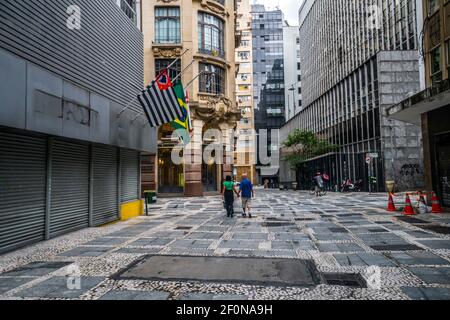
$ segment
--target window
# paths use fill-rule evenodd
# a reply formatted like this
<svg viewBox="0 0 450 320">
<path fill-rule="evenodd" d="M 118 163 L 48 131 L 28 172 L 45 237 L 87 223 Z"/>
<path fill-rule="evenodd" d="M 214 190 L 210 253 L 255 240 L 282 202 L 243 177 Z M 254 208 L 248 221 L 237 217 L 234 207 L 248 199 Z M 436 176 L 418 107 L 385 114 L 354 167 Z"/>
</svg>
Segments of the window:
<svg viewBox="0 0 450 320">
<path fill-rule="evenodd" d="M 180 9 L 177 7 L 155 7 L 155 39 L 156 43 L 181 43 L 180 20 Z"/>
<path fill-rule="evenodd" d="M 155 62 L 155 77 L 159 75 L 161 71 L 162 71 L 168 67 L 171 63 L 173 63 L 174 59 L 156 59 Z M 169 70 L 169 75 L 170 79 L 173 79 L 177 77 L 181 72 L 181 62 L 179 59 Z"/>
<path fill-rule="evenodd" d="M 209 64 L 199 63 L 199 69 L 201 73 L 202 73 L 199 78 L 199 91 L 203 93 L 216 94 L 216 95 L 221 94 L 225 94 L 225 70 L 215 65 Z"/>
<path fill-rule="evenodd" d="M 224 22 L 220 19 L 212 15 L 203 12 L 199 12 L 198 16 L 199 42 L 199 52 L 209 54 L 216 56 L 224 57 L 225 53 L 224 48 Z"/>
<path fill-rule="evenodd" d="M 433 15 L 435 12 L 439 10 L 440 3 L 439 5 L 440 0 L 428 0 L 428 15 Z"/>
<path fill-rule="evenodd" d="M 447 54 L 446 60 L 447 66 L 447 68 L 450 72 L 450 40 L 446 42 Z"/>
<path fill-rule="evenodd" d="M 238 55 L 239 59 L 244 60 L 249 60 L 250 58 L 250 52 L 248 51 L 244 51 L 242 52 L 238 52 Z"/>
<path fill-rule="evenodd" d="M 434 84 L 441 81 L 442 79 L 441 58 L 441 48 L 439 47 L 435 49 L 430 53 L 430 59 L 431 67 L 430 65 L 431 72 L 431 76 L 432 84 Z"/>
</svg>

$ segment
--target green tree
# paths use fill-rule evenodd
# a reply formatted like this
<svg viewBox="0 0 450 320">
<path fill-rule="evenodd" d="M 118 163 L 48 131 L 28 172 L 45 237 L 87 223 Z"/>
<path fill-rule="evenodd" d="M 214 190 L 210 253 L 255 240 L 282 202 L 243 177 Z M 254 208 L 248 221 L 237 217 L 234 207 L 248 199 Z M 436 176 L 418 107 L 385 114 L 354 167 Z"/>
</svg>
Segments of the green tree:
<svg viewBox="0 0 450 320">
<path fill-rule="evenodd" d="M 309 131 L 297 129 L 290 134 L 284 143 L 284 147 L 291 149 L 292 153 L 285 157 L 285 160 L 291 165 L 292 169 L 296 169 L 302 164 L 309 160 L 309 159 L 335 151 L 339 149 L 339 146 L 330 143 L 326 140 L 321 139 L 316 135 Z"/>
</svg>

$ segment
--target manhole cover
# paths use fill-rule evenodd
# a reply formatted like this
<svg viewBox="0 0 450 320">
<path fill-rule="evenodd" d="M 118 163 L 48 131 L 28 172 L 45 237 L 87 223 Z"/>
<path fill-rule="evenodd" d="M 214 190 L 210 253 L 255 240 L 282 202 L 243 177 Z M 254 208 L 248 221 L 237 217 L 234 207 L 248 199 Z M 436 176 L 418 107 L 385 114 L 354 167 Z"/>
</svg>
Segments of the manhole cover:
<svg viewBox="0 0 450 320">
<path fill-rule="evenodd" d="M 179 226 L 174 229 L 176 230 L 191 230 L 192 228 L 193 227 L 185 226 Z"/>
<path fill-rule="evenodd" d="M 373 249 L 379 251 L 422 251 L 423 249 L 415 245 L 405 244 L 400 244 L 398 245 L 377 245 L 369 246 Z"/>
<path fill-rule="evenodd" d="M 401 216 L 399 217 L 395 217 L 399 220 L 407 223 L 414 224 L 429 224 L 430 222 L 416 218 L 407 216 Z"/>
<path fill-rule="evenodd" d="M 266 227 L 270 227 L 268 228 L 275 227 L 291 226 L 295 226 L 295 223 L 291 222 L 266 222 L 261 224 L 263 225 L 261 226 Z"/>
<path fill-rule="evenodd" d="M 436 233 L 441 234 L 447 235 L 450 234 L 450 227 L 434 225 L 423 225 L 425 226 L 420 226 L 420 228 L 431 231 Z"/>
<path fill-rule="evenodd" d="M 327 274 L 329 273 L 325 274 L 322 274 L 323 277 L 326 284 L 334 286 L 342 286 L 360 288 L 367 288 L 367 286 L 366 282 L 360 274 L 355 274 L 335 273 Z"/>
<path fill-rule="evenodd" d="M 320 284 L 320 279 L 319 274 L 312 260 L 283 259 L 273 258 L 233 257 L 219 257 L 165 256 L 160 256 L 147 256 L 135 262 L 114 276 L 117 280 L 125 279 L 136 280 L 165 281 L 198 281 L 228 283 L 240 283 L 285 286 L 314 286 Z"/>
</svg>

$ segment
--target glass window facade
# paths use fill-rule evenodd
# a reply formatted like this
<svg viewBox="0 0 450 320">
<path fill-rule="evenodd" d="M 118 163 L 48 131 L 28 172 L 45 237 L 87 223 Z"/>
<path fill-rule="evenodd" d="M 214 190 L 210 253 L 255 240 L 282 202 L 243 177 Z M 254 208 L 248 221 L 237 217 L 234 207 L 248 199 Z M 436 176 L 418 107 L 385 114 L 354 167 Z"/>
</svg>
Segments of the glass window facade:
<svg viewBox="0 0 450 320">
<path fill-rule="evenodd" d="M 180 20 L 180 7 L 155 7 L 155 42 L 160 44 L 169 43 L 181 43 Z"/>
<path fill-rule="evenodd" d="M 222 68 L 212 64 L 199 63 L 199 71 L 201 74 L 199 78 L 199 92 L 204 93 L 219 95 L 220 94 L 225 94 L 225 70 Z"/>
<path fill-rule="evenodd" d="M 253 24 L 253 62 L 254 82 L 253 86 L 255 109 L 255 122 L 256 130 L 263 129 L 277 129 L 282 127 L 285 122 L 285 105 L 284 82 L 283 40 L 283 15 L 280 10 L 272 11 L 266 11 L 264 6 L 258 5 L 252 6 Z"/>
<path fill-rule="evenodd" d="M 213 15 L 199 11 L 198 16 L 198 28 L 199 32 L 198 36 L 199 50 L 201 53 L 210 54 L 210 55 L 224 57 L 225 53 L 224 46 L 224 22 L 219 18 Z"/>
<path fill-rule="evenodd" d="M 174 59 L 156 59 L 155 62 L 155 77 L 157 76 L 165 69 L 171 64 L 174 62 Z M 170 79 L 175 79 L 181 72 L 181 61 L 179 60 L 173 65 L 172 65 L 168 71 Z"/>
</svg>

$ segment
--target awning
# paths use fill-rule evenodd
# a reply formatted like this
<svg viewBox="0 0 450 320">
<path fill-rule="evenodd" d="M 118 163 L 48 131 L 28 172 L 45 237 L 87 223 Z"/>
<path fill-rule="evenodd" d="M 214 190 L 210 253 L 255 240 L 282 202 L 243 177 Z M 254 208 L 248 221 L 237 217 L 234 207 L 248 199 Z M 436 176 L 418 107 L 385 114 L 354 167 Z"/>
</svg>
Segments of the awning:
<svg viewBox="0 0 450 320">
<path fill-rule="evenodd" d="M 444 80 L 444 81 L 421 92 L 388 109 L 387 110 L 387 115 L 394 119 L 418 125 L 421 125 L 421 115 L 423 114 L 450 104 L 450 80 Z"/>
</svg>

